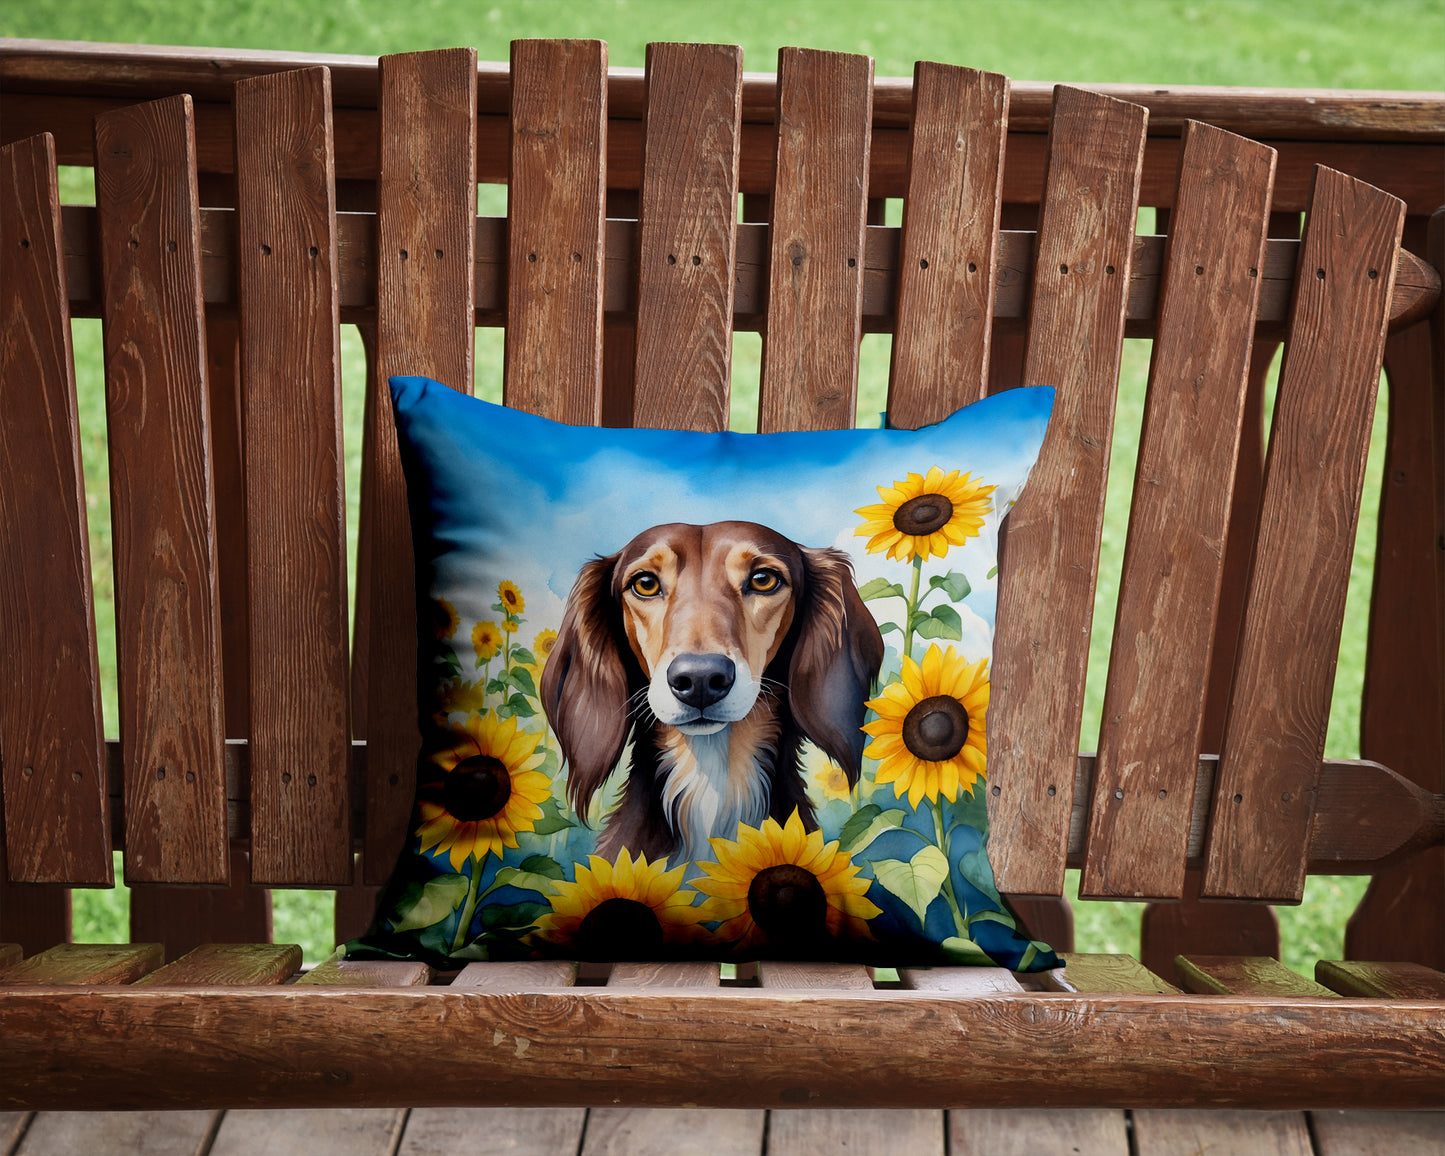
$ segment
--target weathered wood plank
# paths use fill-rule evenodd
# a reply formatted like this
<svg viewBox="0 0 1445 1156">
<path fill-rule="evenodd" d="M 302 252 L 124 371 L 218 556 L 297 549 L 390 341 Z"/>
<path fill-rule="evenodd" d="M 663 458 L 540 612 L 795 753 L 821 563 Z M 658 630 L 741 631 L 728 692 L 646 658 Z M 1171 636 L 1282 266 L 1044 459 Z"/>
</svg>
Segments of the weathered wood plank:
<svg viewBox="0 0 1445 1156">
<path fill-rule="evenodd" d="M 1176 960 L 1176 971 L 1185 990 L 1198 993 L 1330 996 L 1331 991 L 1286 967 L 1276 959 L 1267 957 L 1181 955 Z"/>
<path fill-rule="evenodd" d="M 1002 893 L 1059 894 L 1063 885 L 1074 754 L 1078 739 L 1103 509 L 1147 112 L 1142 108 L 1061 85 L 1056 95 L 1045 197 L 1041 210 L 1023 384 L 1054 386 L 1058 392 L 1041 455 L 1024 493 L 1010 514 L 1001 568 L 989 718 L 989 803 L 995 878 Z"/>
<path fill-rule="evenodd" d="M 1036 1156 L 1040 1153 L 1068 1153 L 1072 1156 L 1130 1156 L 1127 1122 L 1123 1111 L 1098 1109 L 986 1109 L 954 1110 L 948 1113 L 950 1152 L 953 1156 Z"/>
<path fill-rule="evenodd" d="M 580 1148 L 587 1112 L 581 1108 L 418 1108 L 410 1111 L 396 1156 L 435 1156 L 439 1154 L 478 1151 L 505 1153 L 509 1156 L 576 1156 Z"/>
<path fill-rule="evenodd" d="M 1192 859 L 1185 876 L 1184 893 L 1182 900 L 1147 904 L 1141 918 L 1141 944 L 1139 957 L 1146 967 L 1157 974 L 1171 976 L 1175 974 L 1175 960 L 1180 954 L 1205 953 L 1278 958 L 1281 949 L 1279 920 L 1274 908 L 1264 904 L 1205 901 L 1200 898 L 1203 874 Z M 1203 831 L 1191 831 L 1191 841 L 1196 834 L 1202 847 Z"/>
<path fill-rule="evenodd" d="M 252 878 L 262 883 L 348 883 L 350 874 L 348 641 L 336 278 L 336 244 L 329 76 L 313 69 L 238 83 L 235 102 L 238 185 L 238 225 L 250 601 Z"/>
<path fill-rule="evenodd" d="M 919 1109 L 842 1109 L 774 1110 L 769 1114 L 767 1151 L 772 1156 L 815 1156 L 819 1153 L 844 1152 L 861 1156 L 945 1156 L 945 1120 L 943 1111 Z"/>
<path fill-rule="evenodd" d="M 908 182 L 898 264 L 898 325 L 892 348 L 888 415 L 895 428 L 915 428 L 942 419 L 959 406 L 986 395 L 997 263 L 1004 152 L 1008 124 L 1009 80 L 1002 75 L 919 61 L 914 70 Z"/>
<path fill-rule="evenodd" d="M 1414 1156 L 1445 1156 L 1445 1112 L 1381 1112 L 1375 1111 L 1317 1110 L 1310 1113 L 1317 1156 L 1396 1156 L 1407 1152 Z"/>
<path fill-rule="evenodd" d="M 426 375 L 466 394 L 472 389 L 476 183 L 476 50 L 460 48 L 383 57 L 380 64 L 381 143 L 378 199 L 376 371 L 367 395 L 362 504 L 368 516 L 367 763 L 364 876 L 367 883 L 384 883 L 405 840 L 414 791 L 418 749 L 414 564 L 405 487 L 387 381 L 393 375 Z"/>
<path fill-rule="evenodd" d="M 595 424 L 600 420 L 607 120 L 606 87 L 607 52 L 603 41 L 514 41 L 511 52 L 511 141 L 508 198 L 507 291 L 504 396 L 507 405 L 571 424 Z"/>
<path fill-rule="evenodd" d="M 1182 897 L 1188 826 L 1204 719 L 1211 642 L 1220 594 L 1234 472 L 1245 409 L 1255 308 L 1265 247 L 1275 155 L 1272 150 L 1203 124 L 1186 127 L 1179 175 L 1180 191 L 1171 218 L 1163 284 L 1099 738 L 1087 857 L 1080 885 L 1081 898 Z"/>
<path fill-rule="evenodd" d="M 284 982 L 301 967 L 302 958 L 300 946 L 292 944 L 212 944 L 203 945 L 136 981 L 137 986 L 187 986 L 273 984 Z"/>
<path fill-rule="evenodd" d="M 737 211 L 737 182 L 743 50 L 733 46 L 697 44 L 651 45 L 647 49 L 647 112 L 639 215 L 636 301 L 637 329 L 632 424 L 640 427 L 722 431 L 728 424 Z"/>
<path fill-rule="evenodd" d="M 229 865 L 225 812 L 224 727 L 215 514 L 210 459 L 207 363 L 200 269 L 199 211 L 191 98 L 179 96 L 106 114 L 97 120 L 95 184 L 104 272 L 104 331 L 121 739 L 126 772 L 126 877 L 137 882 L 226 883 Z"/>
<path fill-rule="evenodd" d="M 421 962 L 345 960 L 339 952 L 307 972 L 296 981 L 297 985 L 320 986 L 390 987 L 394 988 L 421 987 L 429 984 L 432 977 L 432 969 Z"/>
<path fill-rule="evenodd" d="M 1081 993 L 1177 993 L 1180 989 L 1147 969 L 1134 957 L 1121 954 L 1087 953 L 1065 953 L 1062 957 L 1065 961 L 1062 978 L 1067 982 L 1069 990 Z M 1052 977 L 1056 974 L 1051 972 L 1044 975 Z"/>
<path fill-rule="evenodd" d="M 588 1110 L 581 1156 L 756 1156 L 763 1151 L 767 1112 L 743 1109 L 682 1108 L 627 1109 L 599 1107 Z"/>
<path fill-rule="evenodd" d="M 1180 1153 L 1228 1152 L 1232 1156 L 1313 1156 L 1306 1119 L 1303 1112 L 1241 1112 L 1176 1109 L 1172 1110 L 1137 1110 L 1132 1113 L 1135 1151 L 1138 1156 L 1173 1156 Z"/>
<path fill-rule="evenodd" d="M 61 1111 L 37 1113 L 14 1156 L 74 1156 L 92 1153 L 145 1153 L 149 1156 L 196 1156 L 205 1153 L 223 1114 L 218 1111 L 170 1111 L 108 1112 Z"/>
<path fill-rule="evenodd" d="M 406 1110 L 391 1108 L 361 1108 L 355 1109 L 287 1110 L 257 1110 L 235 1109 L 226 1112 L 207 1156 L 251 1156 L 259 1152 L 272 1156 L 392 1156 L 406 1121 Z"/>
<path fill-rule="evenodd" d="M 164 963 L 161 944 L 67 944 L 54 946 L 0 971 L 0 985 L 13 986 L 121 984 L 128 984 Z"/>
<path fill-rule="evenodd" d="M 5 842 L 10 878 L 18 882 L 113 883 L 85 495 L 80 459 L 73 361 L 53 141 L 46 135 L 8 144 L 0 152 L 0 250 L 6 254 L 6 275 L 0 279 L 0 473 L 0 658 L 9 670 L 26 672 L 0 701 L 0 749 L 4 749 Z"/>
<path fill-rule="evenodd" d="M 762 961 L 758 965 L 758 982 L 761 987 L 783 990 L 873 991 L 873 981 L 867 969 L 863 965 L 783 961 Z"/>
<path fill-rule="evenodd" d="M 10 1154 L 15 1148 L 34 1118 L 34 1113 L 24 1112 L 0 1112 L 0 1151 Z"/>
<path fill-rule="evenodd" d="M 915 969 L 899 968 L 899 976 L 903 987 L 908 990 L 977 995 L 985 995 L 995 992 L 1023 991 L 1019 981 L 1006 969 L 985 967 L 940 967 Z"/>
<path fill-rule="evenodd" d="M 543 988 L 572 986 L 577 980 L 578 964 L 570 961 L 520 961 L 516 962 L 468 963 L 450 984 L 453 988 L 472 987 L 494 990 L 529 991 Z"/>
<path fill-rule="evenodd" d="M 717 987 L 720 983 L 719 967 L 716 963 L 698 962 L 678 963 L 620 962 L 613 965 L 607 983 L 608 987 L 637 988 L 657 987 L 674 988 L 702 988 Z"/>
<path fill-rule="evenodd" d="M 1321 961 L 1316 962 L 1315 977 L 1323 985 L 1340 994 L 1384 998 L 1445 1000 L 1445 974 L 1420 964 L 1408 962 Z"/>
<path fill-rule="evenodd" d="M 759 431 L 851 428 L 854 424 L 864 265 L 873 61 L 866 56 L 785 47 L 778 55 L 777 181 L 772 193 L 767 308 L 760 387 Z"/>
<path fill-rule="evenodd" d="M 271 891 L 250 884 L 249 857 L 243 848 L 231 846 L 231 884 L 226 887 L 181 886 L 169 884 L 135 884 L 130 886 L 130 941 L 163 943 L 167 959 L 173 960 L 202 944 L 239 942 L 264 943 L 271 941 L 273 929 Z"/>
<path fill-rule="evenodd" d="M 0 937 L 16 943 L 26 952 L 37 953 L 54 944 L 71 940 L 71 892 L 61 885 L 9 883 L 6 879 L 4 870 L 0 868 Z M 0 852 L 3 852 L 3 839 L 0 839 Z"/>
<path fill-rule="evenodd" d="M 1267 459 L 1260 525 L 1213 808 L 1203 891 L 1204 897 L 1266 899 L 1294 904 L 1302 897 L 1313 799 L 1323 747 L 1375 397 L 1385 336 L 1385 321 L 1404 214 L 1403 203 L 1351 178 L 1321 168 L 1302 246 L 1301 265 Z"/>
</svg>

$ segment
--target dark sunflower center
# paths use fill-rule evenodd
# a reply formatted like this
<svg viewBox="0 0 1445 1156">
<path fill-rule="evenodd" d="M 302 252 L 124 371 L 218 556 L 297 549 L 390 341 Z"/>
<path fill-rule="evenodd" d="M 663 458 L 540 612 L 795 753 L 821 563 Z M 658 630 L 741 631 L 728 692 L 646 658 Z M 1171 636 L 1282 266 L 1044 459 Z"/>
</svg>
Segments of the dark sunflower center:
<svg viewBox="0 0 1445 1156">
<path fill-rule="evenodd" d="M 821 884 L 811 872 L 792 864 L 784 864 L 765 869 L 757 873 L 749 887 L 748 904 L 752 918 L 774 944 L 801 944 L 824 935 L 825 929 L 826 897 Z"/>
<path fill-rule="evenodd" d="M 602 960 L 645 959 L 656 957 L 663 948 L 663 936 L 659 921 L 650 907 L 638 901 L 624 898 L 611 898 L 600 903 L 584 917 L 577 932 L 574 946 L 583 959 Z"/>
<path fill-rule="evenodd" d="M 903 742 L 909 751 L 919 759 L 930 762 L 944 761 L 955 757 L 968 740 L 970 726 L 968 713 L 960 702 L 951 696 L 941 695 L 922 700 L 911 709 L 904 720 L 902 731 Z"/>
<path fill-rule="evenodd" d="M 443 795 L 442 804 L 453 817 L 461 821 L 479 821 L 493 817 L 504 808 L 511 794 L 511 777 L 504 763 L 490 755 L 475 755 L 461 761 L 443 778 Z"/>
<path fill-rule="evenodd" d="M 895 510 L 893 521 L 895 528 L 904 534 L 915 535 L 931 534 L 948 523 L 954 512 L 954 507 L 950 500 L 942 494 L 933 493 L 920 495 L 905 502 Z"/>
</svg>

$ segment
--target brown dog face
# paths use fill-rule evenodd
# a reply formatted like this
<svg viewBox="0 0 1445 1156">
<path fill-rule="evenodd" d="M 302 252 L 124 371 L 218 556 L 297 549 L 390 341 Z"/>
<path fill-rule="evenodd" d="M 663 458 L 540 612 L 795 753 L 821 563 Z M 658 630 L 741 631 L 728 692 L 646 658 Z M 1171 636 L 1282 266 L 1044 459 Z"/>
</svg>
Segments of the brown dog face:
<svg viewBox="0 0 1445 1156">
<path fill-rule="evenodd" d="M 655 527 L 636 538 L 620 554 L 614 570 L 613 591 L 621 607 L 625 634 L 648 680 L 647 703 L 658 720 L 688 735 L 710 734 L 747 716 L 763 687 L 763 673 L 776 656 L 794 618 L 801 561 L 799 547 L 754 523 L 726 522 L 704 526 L 668 525 Z"/>
</svg>

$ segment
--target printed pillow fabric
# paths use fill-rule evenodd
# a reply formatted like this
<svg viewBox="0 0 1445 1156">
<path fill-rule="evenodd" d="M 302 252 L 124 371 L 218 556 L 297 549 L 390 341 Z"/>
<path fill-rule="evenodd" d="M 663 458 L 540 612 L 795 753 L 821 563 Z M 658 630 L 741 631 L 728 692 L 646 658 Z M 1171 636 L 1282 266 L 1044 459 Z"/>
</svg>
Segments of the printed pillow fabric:
<svg viewBox="0 0 1445 1156">
<path fill-rule="evenodd" d="M 410 835 L 366 935 L 346 946 L 351 957 L 412 957 L 453 969 L 467 961 L 549 957 L 611 960 L 780 958 L 861 961 L 885 966 L 978 963 L 1027 972 L 1060 966 L 1053 951 L 1021 935 L 998 894 L 986 853 L 986 752 L 998 526 L 1022 489 L 1044 436 L 1054 391 L 1021 388 L 978 401 L 932 427 L 761 435 L 570 427 L 490 404 L 416 376 L 390 379 L 411 510 L 419 610 L 419 713 L 423 739 Z"/>
</svg>

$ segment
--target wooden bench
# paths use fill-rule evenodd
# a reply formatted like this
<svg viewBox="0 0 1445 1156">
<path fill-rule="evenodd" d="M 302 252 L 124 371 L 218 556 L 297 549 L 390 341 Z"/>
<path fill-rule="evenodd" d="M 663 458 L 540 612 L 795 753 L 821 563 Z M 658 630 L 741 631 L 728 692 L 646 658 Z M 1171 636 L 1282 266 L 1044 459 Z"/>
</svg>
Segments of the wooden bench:
<svg viewBox="0 0 1445 1156">
<path fill-rule="evenodd" d="M 520 41 L 508 70 L 464 50 L 323 63 L 241 53 L 190 61 L 174 53 L 5 42 L 0 222 L 0 656 L 9 683 L 0 711 L 7 865 L 0 928 L 22 946 L 0 950 L 0 1108 L 439 1105 L 1068 1106 L 1434 1107 L 1445 1097 L 1445 975 L 1441 975 L 1442 487 L 1441 223 L 1423 254 L 1418 221 L 1440 202 L 1441 100 L 1402 101 L 1405 140 L 1273 148 L 1178 115 L 1189 100 L 1158 100 L 1175 135 L 1151 137 L 1145 106 L 1085 89 L 1028 90 L 1019 114 L 1004 77 L 920 64 L 912 83 L 875 81 L 867 57 L 785 49 L 776 78 L 744 80 L 736 48 L 654 45 L 646 75 L 608 75 L 604 44 Z M 912 426 L 1018 382 L 1060 390 L 1044 454 L 1008 526 L 990 724 L 989 797 L 997 880 L 1036 932 L 1069 947 L 1064 870 L 1081 866 L 1085 895 L 1150 899 L 1144 958 L 1079 956 L 1039 981 L 984 969 L 879 973 L 843 966 L 676 967 L 477 964 L 443 978 L 418 965 L 327 963 L 298 978 L 296 949 L 269 943 L 269 887 L 337 887 L 339 924 L 366 909 L 402 838 L 414 757 L 410 560 L 394 433 L 378 385 L 394 372 L 472 383 L 475 326 L 505 327 L 504 400 L 564 421 L 719 429 L 728 425 L 731 332 L 765 333 L 758 428 L 829 428 L 854 422 L 860 335 L 891 332 L 890 420 Z M 104 741 L 68 320 L 89 314 L 105 321 L 121 739 Z M 1098 754 L 1076 753 L 1121 351 L 1126 334 L 1155 341 Z M 1361 762 L 1321 759 L 1380 359 L 1391 369 L 1391 420 Z M 1322 962 L 1313 981 L 1282 968 L 1270 903 L 1298 902 L 1308 872 L 1376 877 L 1340 962 Z M 349 643 L 338 323 L 359 324 L 369 358 L 354 631 Z M 113 848 L 124 848 L 134 945 L 69 945 L 66 887 L 110 885 Z M 1339 96 L 1320 113 L 1275 95 L 1272 116 L 1298 133 L 1371 104 Z M 95 164 L 96 208 L 58 206 L 55 163 Z M 1380 188 L 1301 156 L 1367 166 L 1397 147 L 1411 151 Z M 1261 433 L 1266 366 L 1286 343 L 1266 469 Z M 476 216 L 477 179 L 508 183 L 508 217 Z M 1233 128 L 1254 99 L 1194 96 L 1196 106 Z M 1135 236 L 1144 187 L 1168 230 Z M 905 201 L 901 230 L 879 217 L 887 197 Z"/>
</svg>

